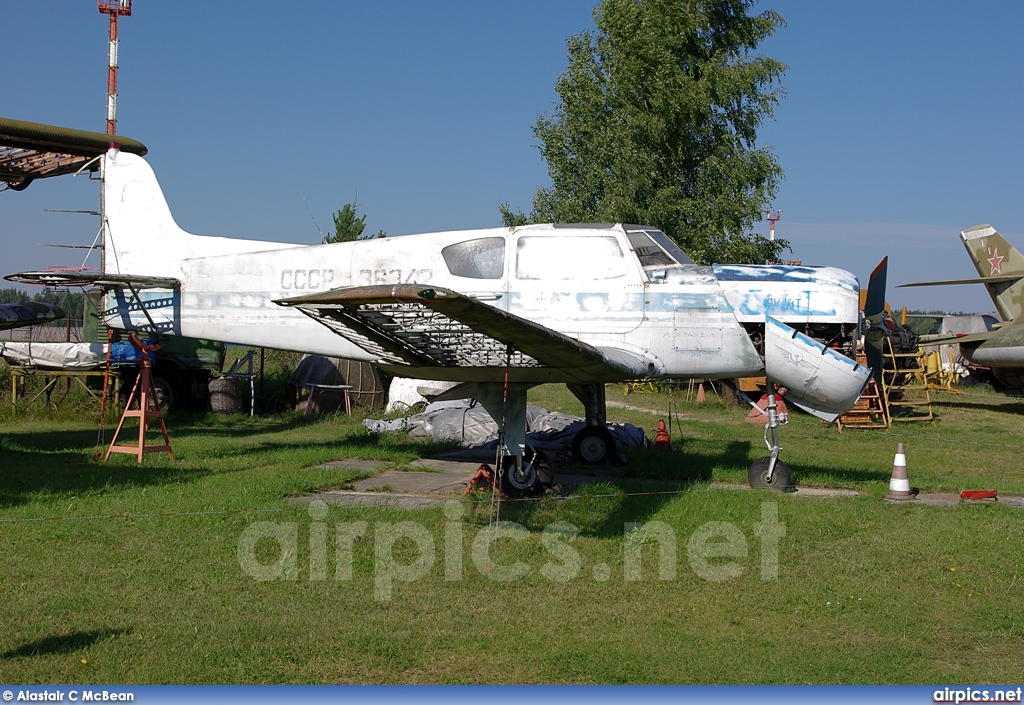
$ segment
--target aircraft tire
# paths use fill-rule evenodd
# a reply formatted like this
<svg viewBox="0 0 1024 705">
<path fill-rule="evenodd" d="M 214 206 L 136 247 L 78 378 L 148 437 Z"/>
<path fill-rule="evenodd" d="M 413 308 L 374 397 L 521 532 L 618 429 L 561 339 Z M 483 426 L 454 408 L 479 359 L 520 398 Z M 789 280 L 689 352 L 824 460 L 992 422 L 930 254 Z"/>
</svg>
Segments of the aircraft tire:
<svg viewBox="0 0 1024 705">
<path fill-rule="evenodd" d="M 607 428 L 600 426 L 587 426 L 576 434 L 572 442 L 572 454 L 576 462 L 584 464 L 601 464 L 615 458 L 616 446 L 614 438 Z"/>
<path fill-rule="evenodd" d="M 791 487 L 791 473 L 787 465 L 780 459 L 776 460 L 773 474 L 770 482 L 765 480 L 770 462 L 770 455 L 758 459 L 751 465 L 748 471 L 748 483 L 752 488 L 785 490 Z"/>
<path fill-rule="evenodd" d="M 503 461 L 503 471 L 500 477 L 499 486 L 503 494 L 509 497 L 521 497 L 533 495 L 540 491 L 541 487 L 536 464 L 536 457 L 528 447 L 524 460 L 521 473 L 517 475 L 515 471 L 515 464 L 513 456 L 506 456 Z"/>
</svg>

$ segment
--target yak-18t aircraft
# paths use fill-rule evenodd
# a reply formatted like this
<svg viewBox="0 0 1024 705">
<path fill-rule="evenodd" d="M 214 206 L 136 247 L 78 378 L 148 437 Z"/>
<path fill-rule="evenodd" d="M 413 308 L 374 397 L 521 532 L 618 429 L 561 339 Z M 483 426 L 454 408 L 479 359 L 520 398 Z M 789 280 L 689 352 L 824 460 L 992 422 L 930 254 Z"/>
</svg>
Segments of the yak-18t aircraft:
<svg viewBox="0 0 1024 705">
<path fill-rule="evenodd" d="M 748 478 L 757 486 L 788 487 L 791 475 L 779 456 L 775 386 L 786 387 L 785 400 L 829 422 L 854 406 L 872 372 L 854 359 L 860 330 L 858 279 L 843 269 L 802 266 L 695 265 L 662 231 L 641 225 L 543 225 L 443 232 L 309 246 L 192 235 L 176 225 L 153 171 L 141 155 L 112 148 L 101 156 L 103 240 L 102 269 L 88 280 L 107 289 L 106 323 L 110 326 L 370 361 L 395 376 L 460 382 L 446 398 L 477 398 L 504 432 L 503 490 L 518 494 L 537 491 L 542 483 L 533 454 L 524 445 L 527 388 L 544 383 L 566 383 L 584 404 L 588 422 L 573 446 L 582 461 L 601 462 L 615 450 L 604 420 L 604 383 L 636 379 L 768 377 L 769 404 L 765 440 L 772 454 L 752 464 Z M 34 272 L 8 278 L 39 283 L 86 276 Z"/>
</svg>

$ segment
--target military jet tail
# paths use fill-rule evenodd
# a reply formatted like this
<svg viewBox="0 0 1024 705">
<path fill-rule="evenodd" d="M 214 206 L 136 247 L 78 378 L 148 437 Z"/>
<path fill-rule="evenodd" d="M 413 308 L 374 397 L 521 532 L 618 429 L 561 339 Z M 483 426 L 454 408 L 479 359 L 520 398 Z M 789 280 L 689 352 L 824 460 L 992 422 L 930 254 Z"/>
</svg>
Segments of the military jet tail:
<svg viewBox="0 0 1024 705">
<path fill-rule="evenodd" d="M 1018 319 L 1024 311 L 1024 256 L 1004 239 L 995 229 L 988 225 L 977 225 L 962 232 L 961 237 L 966 249 L 994 303 L 1004 322 Z"/>
</svg>

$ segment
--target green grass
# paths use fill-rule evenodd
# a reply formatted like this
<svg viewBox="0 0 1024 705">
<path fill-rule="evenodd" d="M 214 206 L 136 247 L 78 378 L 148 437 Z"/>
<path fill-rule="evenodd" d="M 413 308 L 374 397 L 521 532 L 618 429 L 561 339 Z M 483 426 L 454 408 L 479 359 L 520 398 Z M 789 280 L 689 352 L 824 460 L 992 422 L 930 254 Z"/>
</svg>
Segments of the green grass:
<svg viewBox="0 0 1024 705">
<path fill-rule="evenodd" d="M 35 520 L 0 523 L 0 679 L 6 682 L 259 683 L 437 683 L 460 682 L 651 683 L 865 683 L 1016 682 L 1024 659 L 1024 512 L 1003 506 L 896 506 L 882 502 L 897 442 L 905 442 L 912 485 L 929 491 L 992 488 L 1024 495 L 1020 403 L 975 394 L 938 401 L 938 423 L 842 433 L 799 414 L 783 431 L 784 456 L 798 482 L 858 489 L 856 498 L 809 498 L 777 493 L 712 489 L 711 482 L 743 483 L 748 463 L 764 453 L 760 426 L 743 422 L 744 410 L 714 402 L 698 407 L 666 394 L 631 394 L 609 387 L 609 401 L 651 408 L 651 412 L 610 407 L 611 420 L 635 422 L 649 432 L 673 406 L 673 452 L 631 451 L 627 477 L 590 486 L 587 495 L 616 495 L 654 477 L 682 494 L 542 501 L 501 506 L 501 518 L 527 527 L 526 540 L 498 540 L 494 565 L 527 564 L 529 575 L 507 584 L 490 581 L 474 566 L 470 545 L 489 524 L 488 503 L 462 504 L 463 518 L 451 522 L 441 510 L 331 509 L 325 517 L 286 501 L 292 496 L 351 484 L 358 471 L 318 467 L 326 461 L 352 457 L 408 467 L 438 448 L 393 435 L 369 436 L 355 418 L 332 417 L 306 422 L 291 415 L 262 418 L 173 415 L 168 419 L 176 457 L 149 455 L 140 469 L 129 456 L 99 461 L 94 419 L 38 413 L 0 420 L 0 520 Z M 375 600 L 374 547 L 391 527 L 412 520 L 436 542 L 436 561 L 423 578 L 394 584 L 390 601 Z M 296 527 L 295 580 L 256 581 L 242 570 L 237 554 L 241 538 L 254 521 Z M 731 580 L 710 583 L 690 565 L 689 538 L 707 522 L 729 522 L 740 532 L 747 553 L 732 559 L 743 572 Z M 644 546 L 642 580 L 625 580 L 626 522 L 665 522 L 676 540 L 675 578 L 659 580 L 657 545 Z M 572 523 L 580 569 L 574 579 L 556 583 L 540 572 L 545 563 L 566 565 L 542 545 L 543 530 L 556 522 Z M 755 531 L 765 506 L 774 507 L 787 532 L 779 543 L 778 580 L 761 580 L 762 541 Z M 353 545 L 352 580 L 333 580 L 335 531 L 366 521 L 366 534 Z M 462 580 L 445 580 L 445 532 L 462 531 Z M 535 389 L 531 402 L 576 413 L 581 407 L 562 387 Z M 329 579 L 311 580 L 311 569 L 320 560 L 310 549 L 323 525 L 327 526 Z M 409 539 L 398 539 L 392 551 L 402 565 L 418 555 Z M 264 564 L 280 558 L 279 547 L 265 539 L 254 547 Z M 124 515 L 128 518 L 50 521 L 46 517 Z"/>
</svg>

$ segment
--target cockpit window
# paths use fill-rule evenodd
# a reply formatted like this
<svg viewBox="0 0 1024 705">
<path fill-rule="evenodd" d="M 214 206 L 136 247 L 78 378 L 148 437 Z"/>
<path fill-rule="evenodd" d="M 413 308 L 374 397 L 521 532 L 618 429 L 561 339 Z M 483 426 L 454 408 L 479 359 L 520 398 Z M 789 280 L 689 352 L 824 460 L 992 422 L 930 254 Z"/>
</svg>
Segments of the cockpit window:
<svg viewBox="0 0 1024 705">
<path fill-rule="evenodd" d="M 628 232 L 629 241 L 640 262 L 643 267 L 658 266 L 669 266 L 677 263 L 644 232 Z"/>
<path fill-rule="evenodd" d="M 681 265 L 691 265 L 695 264 L 672 240 L 659 230 L 651 228 L 643 228 L 634 230 L 630 229 L 628 233 L 631 243 L 635 250 L 637 246 L 633 239 L 635 235 L 646 235 L 664 251 L 670 257 L 677 263 Z M 641 257 L 641 262 L 645 267 L 650 266 L 662 266 L 653 262 L 649 265 L 643 262 L 643 257 L 639 251 L 637 251 L 638 256 Z"/>
<path fill-rule="evenodd" d="M 505 238 L 484 238 L 466 241 L 444 247 L 441 252 L 450 273 L 455 276 L 477 279 L 499 279 L 503 276 L 504 266 Z"/>
<path fill-rule="evenodd" d="M 557 236 L 521 236 L 517 242 L 516 278 L 523 280 L 607 280 L 625 276 L 628 271 L 626 260 L 615 236 Z"/>
</svg>

